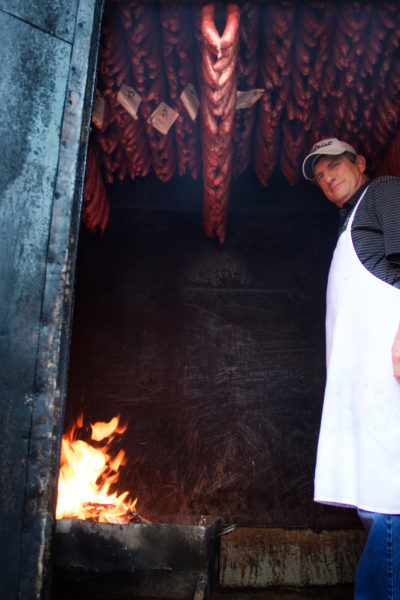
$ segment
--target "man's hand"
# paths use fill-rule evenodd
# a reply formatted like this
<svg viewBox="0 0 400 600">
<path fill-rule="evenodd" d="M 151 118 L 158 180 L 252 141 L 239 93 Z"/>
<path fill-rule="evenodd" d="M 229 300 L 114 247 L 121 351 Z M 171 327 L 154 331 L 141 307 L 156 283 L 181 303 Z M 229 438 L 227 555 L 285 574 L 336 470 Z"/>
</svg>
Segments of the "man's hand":
<svg viewBox="0 0 400 600">
<path fill-rule="evenodd" d="M 392 356 L 393 370 L 394 376 L 400 384 L 400 324 L 392 347 Z"/>
</svg>

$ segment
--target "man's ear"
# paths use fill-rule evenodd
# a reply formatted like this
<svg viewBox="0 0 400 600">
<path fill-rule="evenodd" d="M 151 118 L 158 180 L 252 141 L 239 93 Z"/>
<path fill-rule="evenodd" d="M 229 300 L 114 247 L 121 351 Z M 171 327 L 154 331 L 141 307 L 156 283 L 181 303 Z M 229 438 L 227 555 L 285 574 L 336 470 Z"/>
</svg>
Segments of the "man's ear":
<svg viewBox="0 0 400 600">
<path fill-rule="evenodd" d="M 361 173 L 364 173 L 366 169 L 366 160 L 364 156 L 362 155 L 357 155 L 355 160 L 355 164 L 357 165 L 360 170 Z"/>
</svg>

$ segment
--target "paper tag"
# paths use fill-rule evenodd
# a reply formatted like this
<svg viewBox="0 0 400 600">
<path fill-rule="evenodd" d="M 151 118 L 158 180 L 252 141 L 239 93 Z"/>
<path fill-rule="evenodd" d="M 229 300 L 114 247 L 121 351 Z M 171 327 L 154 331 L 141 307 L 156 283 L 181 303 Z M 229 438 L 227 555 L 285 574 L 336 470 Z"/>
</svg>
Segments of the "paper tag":
<svg viewBox="0 0 400 600">
<path fill-rule="evenodd" d="M 189 83 L 184 89 L 180 95 L 180 98 L 186 109 L 193 122 L 195 120 L 199 110 L 200 102 L 197 94 L 193 84 Z"/>
<path fill-rule="evenodd" d="M 240 109 L 249 108 L 259 100 L 263 94 L 265 90 L 263 89 L 253 89 L 246 91 L 237 91 L 236 110 Z"/>
<path fill-rule="evenodd" d="M 93 107 L 92 114 L 92 121 L 97 128 L 102 129 L 104 124 L 104 120 L 106 101 L 102 96 L 98 89 L 96 89 L 94 95 Z"/>
<path fill-rule="evenodd" d="M 122 85 L 118 92 L 117 99 L 118 101 L 132 117 L 136 120 L 138 120 L 137 112 L 142 99 L 136 90 L 132 87 L 126 84 L 122 84 Z"/>
<path fill-rule="evenodd" d="M 178 117 L 180 115 L 175 111 L 164 102 L 161 102 L 157 108 L 153 112 L 148 119 L 148 123 L 149 123 L 162 134 L 167 134 L 170 128 Z"/>
</svg>

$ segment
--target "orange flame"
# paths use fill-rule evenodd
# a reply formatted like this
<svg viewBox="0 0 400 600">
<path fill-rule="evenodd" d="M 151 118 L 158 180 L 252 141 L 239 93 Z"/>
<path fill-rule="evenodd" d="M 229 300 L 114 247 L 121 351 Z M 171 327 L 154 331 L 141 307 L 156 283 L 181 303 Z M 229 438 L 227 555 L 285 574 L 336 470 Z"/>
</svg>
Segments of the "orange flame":
<svg viewBox="0 0 400 600">
<path fill-rule="evenodd" d="M 67 434 L 62 437 L 61 460 L 58 487 L 58 497 L 56 515 L 56 519 L 73 518 L 112 523 L 125 523 L 132 519 L 137 498 L 132 502 L 128 502 L 130 492 L 126 491 L 119 495 L 115 492 L 111 493 L 110 488 L 117 483 L 119 476 L 119 467 L 125 464 L 125 452 L 121 449 L 113 459 L 109 453 L 110 447 L 116 436 L 125 433 L 126 426 L 119 426 L 119 415 L 107 422 L 98 422 L 91 425 L 91 438 L 95 446 L 78 439 L 78 431 L 83 425 L 83 415 L 81 415 Z"/>
</svg>

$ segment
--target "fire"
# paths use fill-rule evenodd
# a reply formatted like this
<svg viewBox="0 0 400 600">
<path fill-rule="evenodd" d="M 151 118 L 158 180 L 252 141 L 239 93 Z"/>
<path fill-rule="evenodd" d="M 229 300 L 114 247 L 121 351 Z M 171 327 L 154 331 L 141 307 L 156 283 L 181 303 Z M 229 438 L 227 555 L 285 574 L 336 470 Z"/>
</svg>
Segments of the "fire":
<svg viewBox="0 0 400 600">
<path fill-rule="evenodd" d="M 119 467 L 125 464 L 125 452 L 121 449 L 113 459 L 110 454 L 110 448 L 116 437 L 121 435 L 125 432 L 127 427 L 119 424 L 119 415 L 107 422 L 98 422 L 90 425 L 92 445 L 78 438 L 79 432 L 83 426 L 83 415 L 81 415 L 68 433 L 62 437 L 61 460 L 58 488 L 58 497 L 56 515 L 57 519 L 72 518 L 112 523 L 122 523 L 131 521 L 135 514 L 136 498 L 133 502 L 129 502 L 129 492 L 110 492 L 110 488 L 116 484 L 120 475 Z"/>
</svg>

